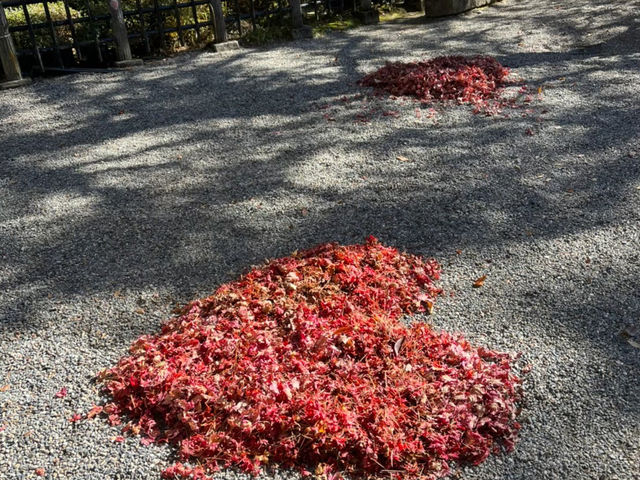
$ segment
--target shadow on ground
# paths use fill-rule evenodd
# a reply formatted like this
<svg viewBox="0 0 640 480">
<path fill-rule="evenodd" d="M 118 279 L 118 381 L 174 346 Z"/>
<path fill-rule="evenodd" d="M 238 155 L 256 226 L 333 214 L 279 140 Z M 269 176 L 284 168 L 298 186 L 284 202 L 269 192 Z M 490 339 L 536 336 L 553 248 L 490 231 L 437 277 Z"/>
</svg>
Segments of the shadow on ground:
<svg viewBox="0 0 640 480">
<path fill-rule="evenodd" d="M 527 11 L 511 4 L 485 14 L 492 25 L 435 44 L 427 42 L 416 25 L 399 23 L 379 27 L 404 36 L 404 45 L 379 43 L 370 28 L 279 47 L 298 67 L 289 69 L 256 62 L 262 51 L 220 58 L 209 55 L 190 55 L 128 73 L 40 82 L 21 93 L 39 105 L 40 116 L 14 129 L 28 111 L 3 105 L 1 180 L 4 217 L 0 236 L 6 273 L 0 281 L 4 293 L 3 329 L 28 329 L 44 297 L 64 298 L 121 291 L 170 290 L 183 302 L 207 292 L 265 258 L 278 256 L 325 241 L 358 242 L 370 234 L 413 252 L 447 259 L 457 250 L 542 253 L 549 243 L 601 231 L 621 229 L 639 220 L 637 186 L 640 179 L 640 104 L 627 96 L 631 90 L 622 85 L 623 73 L 640 68 L 637 18 L 615 23 L 584 18 L 598 26 L 589 33 L 599 41 L 587 45 L 584 28 L 563 26 L 569 50 L 529 52 L 492 44 L 492 29 L 501 28 L 500 10 L 513 9 L 513 18 L 527 18 Z M 496 120 L 463 115 L 454 118 L 455 128 L 418 126 L 381 118 L 365 129 L 346 116 L 331 124 L 325 121 L 319 106 L 358 91 L 355 82 L 365 70 L 410 51 L 426 53 L 459 51 L 462 46 L 495 54 L 503 63 L 574 100 L 554 104 L 532 138 L 523 134 L 532 119 Z M 638 357 L 621 348 L 615 333 L 631 318 L 639 317 L 640 263 L 637 253 L 629 252 L 624 275 L 612 270 L 607 278 L 594 279 L 593 296 L 566 298 L 576 290 L 550 289 L 538 308 L 564 319 L 565 323 L 640 374 Z M 588 328 L 604 312 L 611 314 L 610 336 Z M 427 22 L 447 38 L 450 20 Z M 553 31 L 556 13 L 538 21 Z M 533 277 L 531 291 L 545 292 L 545 284 Z M 406 165 L 394 159 L 398 153 L 412 157 Z"/>
</svg>

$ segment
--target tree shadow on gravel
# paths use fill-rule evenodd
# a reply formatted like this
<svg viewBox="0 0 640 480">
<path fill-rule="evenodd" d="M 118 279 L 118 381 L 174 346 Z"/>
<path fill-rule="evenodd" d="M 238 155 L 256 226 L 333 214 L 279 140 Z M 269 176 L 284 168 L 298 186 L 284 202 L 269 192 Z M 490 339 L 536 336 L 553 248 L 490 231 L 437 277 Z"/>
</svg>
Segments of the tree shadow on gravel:
<svg viewBox="0 0 640 480">
<path fill-rule="evenodd" d="M 637 50 L 591 51 L 529 53 L 488 49 L 490 31 L 470 33 L 437 46 L 412 24 L 383 26 L 405 36 L 404 45 L 380 43 L 371 29 L 280 47 L 294 67 L 276 67 L 261 59 L 262 51 L 221 58 L 206 54 L 185 56 L 162 64 L 111 76 L 90 76 L 41 82 L 23 92 L 28 101 L 42 105 L 33 119 L 27 105 L 9 105 L 1 110 L 10 130 L 1 130 L 3 159 L 0 165 L 3 261 L 2 330 L 36 330 L 40 311 L 53 300 L 112 294 L 116 291 L 171 291 L 180 302 L 205 294 L 259 262 L 326 241 L 359 242 L 370 234 L 412 252 L 442 258 L 454 257 L 456 249 L 495 253 L 505 259 L 528 250 L 539 255 L 551 242 L 638 223 L 636 184 L 640 181 L 639 106 L 625 96 L 629 89 L 609 90 L 610 84 L 596 72 L 638 68 Z M 459 49 L 461 45 L 501 56 L 502 62 L 528 72 L 537 84 L 551 84 L 566 76 L 575 86 L 555 85 L 566 95 L 588 98 L 565 109 L 558 102 L 532 138 L 524 134 L 535 118 L 489 119 L 468 115 L 449 118 L 444 126 L 375 118 L 372 127 L 356 125 L 349 113 L 327 123 L 321 107 L 358 91 L 354 83 L 362 73 L 386 59 Z M 620 275 L 614 271 L 585 289 L 596 297 L 560 290 L 538 305 L 539 314 L 562 317 L 568 326 L 640 377 L 640 362 L 615 336 L 627 318 L 639 316 L 640 264 L 636 255 Z M 637 23 L 612 41 L 637 45 Z M 604 331 L 596 329 L 603 311 L 612 312 Z M 545 291 L 545 281 L 531 278 L 531 291 Z M 446 32 L 446 21 L 429 23 Z"/>
</svg>

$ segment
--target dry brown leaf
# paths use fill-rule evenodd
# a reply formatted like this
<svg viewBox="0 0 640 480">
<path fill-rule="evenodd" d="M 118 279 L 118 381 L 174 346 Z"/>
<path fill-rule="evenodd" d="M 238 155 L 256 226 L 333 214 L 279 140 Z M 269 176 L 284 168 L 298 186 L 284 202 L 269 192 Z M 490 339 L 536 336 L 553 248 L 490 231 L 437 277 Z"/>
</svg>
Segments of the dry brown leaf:
<svg viewBox="0 0 640 480">
<path fill-rule="evenodd" d="M 473 284 L 473 288 L 479 288 L 483 286 L 487 277 L 488 276 L 484 275 L 475 280 Z"/>
<path fill-rule="evenodd" d="M 405 162 L 409 161 L 409 158 L 406 157 L 401 155 L 396 156 L 397 160 Z"/>
<path fill-rule="evenodd" d="M 9 390 L 10 388 L 11 387 L 7 384 L 0 387 L 0 392 L 5 392 Z"/>
</svg>

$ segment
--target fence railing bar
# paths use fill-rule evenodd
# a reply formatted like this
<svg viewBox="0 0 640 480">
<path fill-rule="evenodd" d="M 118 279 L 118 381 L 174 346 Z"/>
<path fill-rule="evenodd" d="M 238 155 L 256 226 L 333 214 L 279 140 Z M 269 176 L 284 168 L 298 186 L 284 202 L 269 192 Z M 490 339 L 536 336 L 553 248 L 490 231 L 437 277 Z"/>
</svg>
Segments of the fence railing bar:
<svg viewBox="0 0 640 480">
<path fill-rule="evenodd" d="M 94 14 L 91 8 L 90 0 L 85 0 L 85 4 L 87 11 L 87 17 L 82 18 L 88 20 L 93 39 L 91 43 L 95 46 L 98 59 L 101 64 L 104 63 L 101 46 L 99 39 L 99 34 L 98 30 L 95 25 L 95 24 L 98 19 Z"/>
<path fill-rule="evenodd" d="M 136 0 L 136 5 L 138 12 L 133 12 L 138 14 L 145 48 L 146 53 L 150 55 L 151 51 L 149 40 L 145 25 L 144 14 L 140 0 Z M 128 12 L 123 12 L 126 19 Z M 134 15 L 129 15 L 132 16 Z"/>
<path fill-rule="evenodd" d="M 177 5 L 177 0 L 173 0 L 174 15 L 175 15 L 177 31 L 178 35 L 179 42 L 181 46 L 184 46 L 184 40 L 182 32 L 181 25 L 180 12 Z"/>
<path fill-rule="evenodd" d="M 34 30 L 49 29 L 50 25 L 53 25 L 54 27 L 67 26 L 70 24 L 65 20 L 52 20 L 52 22 L 31 23 L 31 26 Z M 17 32 L 22 32 L 27 31 L 31 28 L 28 22 L 27 24 L 23 25 L 18 25 L 10 27 L 10 30 L 12 33 Z M 86 23 L 89 19 L 87 17 L 75 19 L 74 25 L 82 23 Z"/>
<path fill-rule="evenodd" d="M 50 27 L 50 31 L 52 38 L 53 44 L 56 49 L 56 54 L 60 67 L 64 68 L 64 63 L 61 56 L 57 39 L 57 37 L 48 5 L 48 0 L 43 0 L 43 4 L 46 17 Z"/>
<path fill-rule="evenodd" d="M 235 0 L 235 7 L 234 5 L 235 11 L 235 17 L 238 29 L 238 33 L 241 38 L 242 36 L 242 31 L 241 20 L 239 4 L 239 0 Z"/>
<path fill-rule="evenodd" d="M 200 40 L 200 23 L 198 17 L 197 9 L 196 7 L 197 5 L 201 5 L 203 3 L 197 2 L 192 2 L 189 4 L 185 4 L 191 6 L 192 12 L 193 17 L 195 26 L 196 38 L 199 43 Z M 205 3 L 209 4 L 208 0 Z"/>
<path fill-rule="evenodd" d="M 71 32 L 72 40 L 73 44 L 79 61 L 82 61 L 82 53 L 78 44 L 75 26 L 72 18 L 68 3 L 68 0 L 64 0 L 63 2 L 68 23 Z"/>
<path fill-rule="evenodd" d="M 255 31 L 256 27 L 256 17 L 255 4 L 254 0 L 250 0 L 250 11 L 252 27 Z"/>
<path fill-rule="evenodd" d="M 162 27 L 160 23 L 160 17 L 159 13 L 161 10 L 160 11 L 158 0 L 153 0 L 154 12 L 153 10 L 156 30 L 158 32 L 162 32 Z M 164 48 L 164 40 L 162 37 L 162 33 L 161 33 L 157 36 L 161 37 L 158 39 L 160 48 Z"/>
<path fill-rule="evenodd" d="M 24 3 L 22 6 L 29 33 L 29 35 L 32 45 L 32 51 L 36 60 L 37 58 L 39 68 L 41 73 L 44 73 L 44 65 L 40 53 L 35 35 L 31 21 L 27 6 Z"/>
</svg>

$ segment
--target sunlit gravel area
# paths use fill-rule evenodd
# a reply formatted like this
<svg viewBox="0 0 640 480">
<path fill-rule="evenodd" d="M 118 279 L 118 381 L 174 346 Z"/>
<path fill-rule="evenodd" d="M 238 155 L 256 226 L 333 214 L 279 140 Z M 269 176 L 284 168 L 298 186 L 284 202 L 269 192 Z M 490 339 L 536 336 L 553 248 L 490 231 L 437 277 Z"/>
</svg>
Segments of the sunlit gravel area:
<svg viewBox="0 0 640 480">
<path fill-rule="evenodd" d="M 627 480 L 640 479 L 640 227 L 640 2 L 506 0 L 453 18 L 391 22 L 300 41 L 224 54 L 205 52 L 186 54 L 131 70 L 36 79 L 30 87 L 0 92 L 0 479 L 30 479 L 42 468 L 47 479 L 157 479 L 174 457 L 169 446 L 143 446 L 135 436 L 114 442 L 120 431 L 99 418 L 72 423 L 68 419 L 102 400 L 95 374 L 114 364 L 137 336 L 156 332 L 175 306 L 204 295 L 263 261 L 324 242 L 359 243 L 372 233 L 386 244 L 441 261 L 443 294 L 428 321 L 443 330 L 460 332 L 474 343 L 522 355 L 533 368 L 526 378 L 520 439 L 514 452 L 453 473 L 466 480 Z M 361 97 L 357 79 L 388 61 L 421 59 L 453 54 L 494 56 L 534 92 L 530 107 L 492 116 L 474 115 L 468 105 L 433 109 L 410 100 Z M 233 480 L 243 475 L 229 470 L 216 477 Z M 294 473 L 270 472 L 267 478 L 297 477 Z M 475 279 L 487 275 L 482 288 L 471 288 Z M 62 399 L 54 395 L 64 386 L 69 394 Z"/>
</svg>

